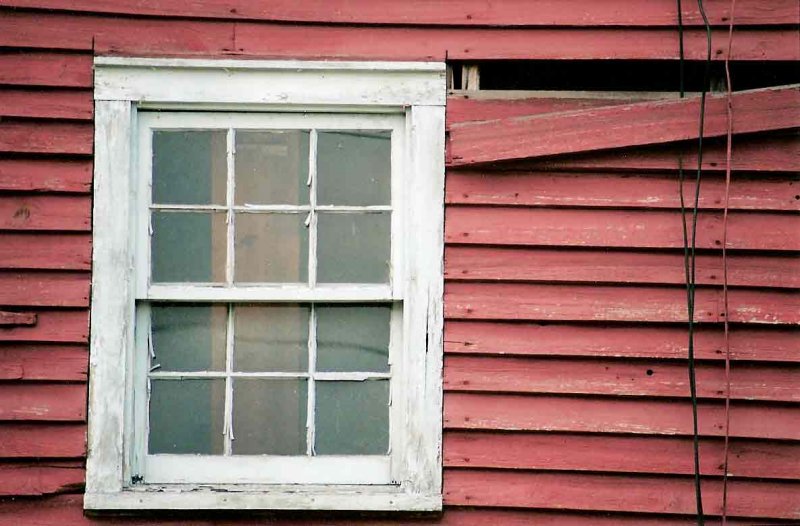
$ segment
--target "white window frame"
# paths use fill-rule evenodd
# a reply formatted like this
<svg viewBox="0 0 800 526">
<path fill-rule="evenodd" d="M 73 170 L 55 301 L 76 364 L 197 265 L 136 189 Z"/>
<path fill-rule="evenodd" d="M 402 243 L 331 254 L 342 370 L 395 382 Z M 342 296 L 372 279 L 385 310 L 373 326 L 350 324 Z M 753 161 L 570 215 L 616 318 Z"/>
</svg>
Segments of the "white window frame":
<svg viewBox="0 0 800 526">
<path fill-rule="evenodd" d="M 202 59 L 95 58 L 95 156 L 88 457 L 84 508 L 92 510 L 183 509 L 297 509 L 434 511 L 441 509 L 442 343 L 445 64 L 439 63 L 206 60 Z M 367 115 L 379 123 L 383 114 L 400 123 L 393 133 L 393 205 L 403 207 L 392 227 L 392 267 L 398 271 L 390 286 L 326 290 L 325 300 L 338 293 L 341 300 L 402 301 L 401 344 L 392 360 L 392 421 L 390 474 L 361 479 L 318 478 L 322 473 L 338 471 L 310 464 L 290 481 L 247 470 L 210 480 L 166 476 L 156 482 L 136 480 L 141 461 L 134 430 L 138 424 L 134 388 L 141 388 L 134 335 L 136 298 L 146 299 L 153 287 L 142 289 L 136 270 L 142 250 L 141 217 L 137 217 L 142 165 L 138 133 L 141 110 L 179 110 L 197 112 L 245 112 L 283 114 L 277 120 L 340 114 Z M 321 294 L 306 287 L 252 287 L 233 293 L 217 287 L 218 300 L 317 301 Z M 167 299 L 170 293 L 188 300 L 177 287 L 165 286 L 157 299 Z M 226 456 L 214 470 L 224 475 Z M 354 470 L 365 459 L 352 458 Z"/>
</svg>

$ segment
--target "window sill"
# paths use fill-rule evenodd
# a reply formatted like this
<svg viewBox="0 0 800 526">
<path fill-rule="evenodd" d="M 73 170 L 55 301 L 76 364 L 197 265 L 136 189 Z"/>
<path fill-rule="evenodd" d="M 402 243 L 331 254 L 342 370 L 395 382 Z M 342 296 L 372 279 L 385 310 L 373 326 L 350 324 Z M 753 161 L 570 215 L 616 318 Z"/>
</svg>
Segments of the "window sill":
<svg viewBox="0 0 800 526">
<path fill-rule="evenodd" d="M 442 509 L 442 494 L 410 493 L 395 485 L 369 486 L 317 486 L 281 485 L 259 486 L 255 485 L 239 486 L 166 485 L 149 485 L 143 488 L 129 489 L 113 493 L 86 493 L 84 497 L 84 509 L 93 511 L 170 510 L 278 510 L 395 511 L 436 512 Z"/>
</svg>

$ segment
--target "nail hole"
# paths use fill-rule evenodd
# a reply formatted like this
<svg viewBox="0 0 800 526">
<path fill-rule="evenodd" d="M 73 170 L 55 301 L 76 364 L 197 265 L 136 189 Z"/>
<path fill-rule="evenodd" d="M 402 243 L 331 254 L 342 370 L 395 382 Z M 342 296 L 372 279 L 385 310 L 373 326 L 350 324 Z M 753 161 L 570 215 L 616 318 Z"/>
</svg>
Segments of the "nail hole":
<svg viewBox="0 0 800 526">
<path fill-rule="evenodd" d="M 651 369 L 648 369 L 646 372 L 646 373 L 648 376 L 652 376 L 654 373 L 655 372 Z"/>
</svg>

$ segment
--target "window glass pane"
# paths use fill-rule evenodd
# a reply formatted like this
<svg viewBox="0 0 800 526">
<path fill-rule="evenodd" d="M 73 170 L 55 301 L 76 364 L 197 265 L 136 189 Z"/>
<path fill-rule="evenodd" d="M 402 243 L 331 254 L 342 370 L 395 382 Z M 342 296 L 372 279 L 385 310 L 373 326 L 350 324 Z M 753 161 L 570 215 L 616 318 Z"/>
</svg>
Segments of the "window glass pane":
<svg viewBox="0 0 800 526">
<path fill-rule="evenodd" d="M 308 266 L 308 229 L 305 225 L 306 214 L 237 213 L 235 223 L 235 266 L 234 279 L 238 282 L 306 282 Z"/>
<path fill-rule="evenodd" d="M 153 211 L 152 216 L 151 263 L 153 282 L 223 282 L 225 278 L 226 236 L 225 213 L 187 212 L 163 212 Z"/>
<path fill-rule="evenodd" d="M 235 204 L 308 204 L 309 189 L 306 184 L 308 177 L 309 131 L 263 131 L 253 132 L 237 130 L 235 142 Z"/>
<path fill-rule="evenodd" d="M 388 360 L 391 307 L 387 306 L 330 306 L 317 306 L 317 370 L 322 371 L 351 372 L 364 371 L 389 372 Z"/>
<path fill-rule="evenodd" d="M 391 218 L 388 212 L 375 213 L 352 214 L 338 213 L 320 213 L 318 220 L 318 281 L 324 283 L 387 283 L 389 278 L 390 252 L 390 234 Z"/>
<path fill-rule="evenodd" d="M 353 130 L 337 132 L 319 132 L 318 137 L 318 159 L 317 166 L 318 180 L 317 187 L 319 203 L 329 205 L 390 205 L 391 137 L 391 131 L 373 131 Z"/>
<path fill-rule="evenodd" d="M 149 417 L 150 421 L 149 454 L 222 454 L 224 439 L 223 435 L 224 419 L 225 381 L 221 379 L 183 379 L 179 380 L 151 380 Z"/>
<path fill-rule="evenodd" d="M 232 448 L 233 454 L 306 455 L 307 381 L 303 379 L 266 379 L 238 378 L 234 380 L 233 415 L 234 438 Z"/>
<path fill-rule="evenodd" d="M 234 371 L 291 372 L 306 371 L 308 367 L 308 344 L 309 308 L 296 305 L 251 305 L 253 306 L 236 306 L 234 320 Z"/>
<path fill-rule="evenodd" d="M 387 454 L 389 441 L 389 380 L 370 380 L 361 382 L 342 382 L 320 381 L 316 382 L 316 441 L 315 450 L 317 454 Z"/>
<path fill-rule="evenodd" d="M 226 140 L 227 130 L 216 131 L 153 131 L 153 174 L 152 197 L 153 203 L 162 204 L 224 204 L 226 199 L 226 179 L 227 175 Z"/>
<path fill-rule="evenodd" d="M 151 364 L 152 370 L 165 371 L 196 371 L 213 370 L 217 371 L 225 369 L 227 314 L 227 305 L 186 305 L 170 304 L 166 305 L 151 305 L 151 331 L 154 356 Z"/>
</svg>

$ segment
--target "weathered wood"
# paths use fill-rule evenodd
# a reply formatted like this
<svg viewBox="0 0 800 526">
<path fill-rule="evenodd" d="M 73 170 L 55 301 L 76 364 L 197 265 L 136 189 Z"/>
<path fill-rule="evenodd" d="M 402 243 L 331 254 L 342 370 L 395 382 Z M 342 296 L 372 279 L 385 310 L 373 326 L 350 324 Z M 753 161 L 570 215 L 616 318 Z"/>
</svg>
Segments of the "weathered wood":
<svg viewBox="0 0 800 526">
<path fill-rule="evenodd" d="M 37 381 L 47 380 L 56 381 L 83 381 L 87 380 L 88 360 L 88 354 L 86 346 L 45 345 L 14 345 L 2 344 L 0 348 L 0 380 L 14 380 Z"/>
<path fill-rule="evenodd" d="M 86 416 L 86 384 L 63 384 L 1 383 L 0 388 L 0 421 L 14 420 L 21 421 L 84 421 Z"/>
<path fill-rule="evenodd" d="M 89 307 L 89 300 L 90 279 L 89 274 L 72 272 L 0 272 L 0 304 L 12 306 L 63 307 Z"/>
<path fill-rule="evenodd" d="M 48 154 L 91 154 L 93 149 L 92 144 L 92 124 L 42 121 L 26 121 L 0 121 L 0 152 Z"/>
<path fill-rule="evenodd" d="M 0 230 L 48 230 L 71 231 L 90 231 L 90 222 L 91 198 L 87 196 L 47 195 L 20 195 L 9 194 L 0 196 Z"/>
<path fill-rule="evenodd" d="M 37 318 L 36 314 L 31 312 L 20 312 L 0 310 L 0 327 L 27 326 L 32 326 L 36 324 Z"/>
<path fill-rule="evenodd" d="M 0 341 L 29 341 L 62 343 L 86 343 L 88 339 L 88 333 L 89 323 L 88 310 L 80 309 L 78 310 L 37 310 L 36 315 L 36 324 L 32 326 L 16 327 L 0 327 Z"/>
<path fill-rule="evenodd" d="M 558 433 L 526 433 L 450 432 L 445 434 L 444 453 L 444 464 L 446 468 L 534 469 L 539 470 L 638 473 L 681 475 L 694 474 L 692 443 L 690 438 L 633 437 L 627 436 L 581 435 Z M 800 479 L 800 444 L 735 439 L 730 442 L 728 473 L 736 477 Z M 722 439 L 702 439 L 700 443 L 701 474 L 719 476 L 723 474 L 724 445 Z"/>
<path fill-rule="evenodd" d="M 623 434 L 692 436 L 691 405 L 688 400 L 675 401 L 598 397 L 594 398 L 553 396 L 461 393 L 448 393 L 445 399 L 445 429 L 525 431 L 549 431 L 591 433 L 618 433 Z M 794 406 L 755 404 L 744 402 L 732 402 L 730 437 L 800 441 L 800 413 Z M 725 410 L 723 402 L 701 402 L 699 406 L 699 433 L 703 436 L 718 437 L 724 435 Z"/>
<path fill-rule="evenodd" d="M 457 166 L 540 157 L 561 154 L 657 144 L 692 139 L 698 136 L 697 121 L 701 98 L 696 96 L 680 100 L 639 103 L 525 117 L 507 118 L 452 126 L 450 134 L 450 165 Z M 733 94 L 733 128 L 737 134 L 790 128 L 800 126 L 800 117 L 795 109 L 800 105 L 800 90 L 796 87 L 781 87 L 740 92 Z M 727 97 L 711 95 L 706 101 L 704 137 L 724 136 L 727 132 Z"/>
<path fill-rule="evenodd" d="M 3 438 L 0 442 L 0 458 L 77 458 L 85 455 L 85 444 L 86 428 L 85 424 L 33 423 L 2 423 L 0 427 L 0 434 Z"/>
<path fill-rule="evenodd" d="M 444 386 L 446 391 L 552 394 L 574 394 L 686 398 L 690 395 L 687 368 L 685 362 L 669 363 L 658 361 L 583 360 L 538 359 L 513 357 L 479 357 L 454 355 L 446 358 Z M 730 369 L 730 398 L 737 400 L 753 400 L 795 402 L 800 401 L 800 367 L 738 365 Z M 720 365 L 699 364 L 696 369 L 697 383 L 697 396 L 701 398 L 725 398 L 727 394 L 725 371 Z"/>
<path fill-rule="evenodd" d="M 450 204 L 589 207 L 642 208 L 680 208 L 679 179 L 678 173 L 644 175 L 638 174 L 561 172 L 511 172 L 451 170 L 447 175 L 447 187 L 446 202 Z M 769 178 L 738 175 L 731 179 L 729 210 L 757 210 L 800 211 L 800 201 L 794 197 L 798 194 L 798 178 L 794 175 L 784 178 Z M 702 178 L 699 206 L 703 209 L 722 209 L 725 203 L 725 182 L 723 177 L 706 175 Z M 695 185 L 691 168 L 687 166 L 684 194 L 688 206 L 694 205 Z"/>
<path fill-rule="evenodd" d="M 92 86 L 92 57 L 88 55 L 77 55 L 41 52 L 9 53 L 0 53 L 0 84 L 24 86 L 44 86 L 88 88 Z M 3 13 L 4 17 L 0 18 L 0 42 L 4 41 L 3 35 L 14 40 L 17 36 L 14 29 L 5 26 L 4 22 L 9 14 Z M 39 19 L 38 23 L 45 32 L 55 30 L 49 25 L 44 23 Z M 22 42 L 13 42 L 9 45 L 15 47 Z"/>
<path fill-rule="evenodd" d="M 0 116 L 51 119 L 91 120 L 93 112 L 92 96 L 90 91 L 69 91 L 65 90 L 51 91 L 42 91 L 15 89 L 0 89 Z"/>
<path fill-rule="evenodd" d="M 583 325 L 465 321 L 450 320 L 445 325 L 445 349 L 446 353 L 522 356 L 554 356 L 663 359 L 685 359 L 688 355 L 687 345 L 688 337 L 685 327 L 642 326 Z M 730 332 L 731 359 L 738 360 L 776 362 L 800 362 L 800 332 L 789 329 L 761 329 L 733 327 Z M 724 356 L 724 337 L 722 329 L 702 326 L 695 330 L 695 353 L 699 360 L 722 360 Z"/>
<path fill-rule="evenodd" d="M 502 320 L 624 322 L 669 322 L 678 323 L 687 321 L 686 290 L 682 287 L 649 287 L 476 283 L 451 282 L 445 286 L 445 316 L 450 319 L 477 319 Z M 699 322 L 721 322 L 727 316 L 730 322 L 769 324 L 800 324 L 800 293 L 735 289 L 729 291 L 729 312 L 725 313 L 721 289 L 699 288 L 696 293 L 694 308 L 695 320 Z"/>
<path fill-rule="evenodd" d="M 51 234 L 41 233 L 20 233 L 1 232 L 0 237 L 0 267 L 7 269 L 45 269 L 68 270 L 89 270 L 91 266 L 91 238 L 90 234 L 56 233 Z"/>
<path fill-rule="evenodd" d="M 24 191 L 33 192 L 87 192 L 91 189 L 92 163 L 88 160 L 56 160 L 36 158 L 16 158 L 14 159 L 0 159 L 0 190 Z"/>
<path fill-rule="evenodd" d="M 445 278 L 452 281 L 499 281 L 656 284 L 685 284 L 684 258 L 681 251 L 665 252 L 604 251 L 576 249 L 566 250 L 535 248 L 460 246 L 448 246 L 445 253 Z M 751 255 L 733 254 L 727 256 L 728 284 L 734 286 L 800 288 L 800 257 L 773 255 Z M 721 254 L 700 254 L 696 260 L 696 283 L 702 285 L 722 285 L 723 278 Z"/>
<path fill-rule="evenodd" d="M 81 462 L 73 461 L 43 461 L 36 463 L 6 463 L 0 464 L 0 496 L 35 496 L 78 491 L 82 488 L 84 479 L 84 470 Z"/>
<path fill-rule="evenodd" d="M 445 472 L 445 503 L 450 505 L 549 508 L 594 511 L 615 511 L 684 514 L 692 514 L 695 510 L 693 478 L 689 477 L 673 478 L 641 476 L 508 472 L 497 472 L 481 470 L 453 470 Z M 781 483 L 731 480 L 728 484 L 727 516 L 742 517 L 768 517 L 794 519 L 800 518 L 800 484 L 793 482 Z M 722 480 L 710 480 L 703 483 L 703 497 L 705 512 L 711 515 L 721 515 Z"/>
<path fill-rule="evenodd" d="M 554 113 L 606 106 L 627 104 L 637 100 L 629 97 L 611 98 L 551 98 L 547 97 L 504 99 L 486 99 L 482 93 L 464 95 L 448 95 L 447 102 L 447 122 L 448 128 L 456 124 L 505 118 L 523 117 L 538 114 Z"/>
<path fill-rule="evenodd" d="M 646 210 L 537 209 L 533 208 L 493 208 L 478 206 L 450 206 L 446 211 L 446 242 L 456 244 L 476 244 L 616 248 L 684 248 L 680 211 Z M 728 218 L 728 249 L 800 251 L 800 215 L 790 215 L 750 212 L 744 213 L 732 212 Z M 719 249 L 722 243 L 722 212 L 700 212 L 698 221 L 696 245 L 698 249 Z M 686 217 L 691 242 L 691 213 L 687 212 Z"/>
<path fill-rule="evenodd" d="M 674 5 L 667 0 L 658 0 L 635 6 L 623 0 L 606 1 L 601 4 L 585 0 L 551 0 L 537 3 L 535 10 L 524 0 L 513 0 L 489 6 L 479 0 L 462 1 L 452 5 L 422 0 L 412 0 L 400 3 L 389 0 L 370 1 L 314 0 L 299 3 L 288 0 L 273 1 L 267 4 L 253 3 L 241 0 L 169 1 L 153 0 L 139 1 L 134 4 L 117 0 L 74 0 L 67 6 L 56 0 L 1 0 L 0 5 L 63 11 L 168 17 L 180 17 L 288 22 L 318 22 L 342 24 L 381 24 L 531 27 L 544 26 L 592 27 L 597 26 L 675 26 L 677 19 Z M 788 0 L 741 0 L 736 4 L 735 25 L 787 25 L 800 23 L 794 4 Z M 723 0 L 706 1 L 707 15 L 712 26 L 727 26 L 730 15 L 729 4 Z M 683 23 L 687 26 L 703 26 L 702 19 L 695 4 L 683 5 Z"/>
</svg>

